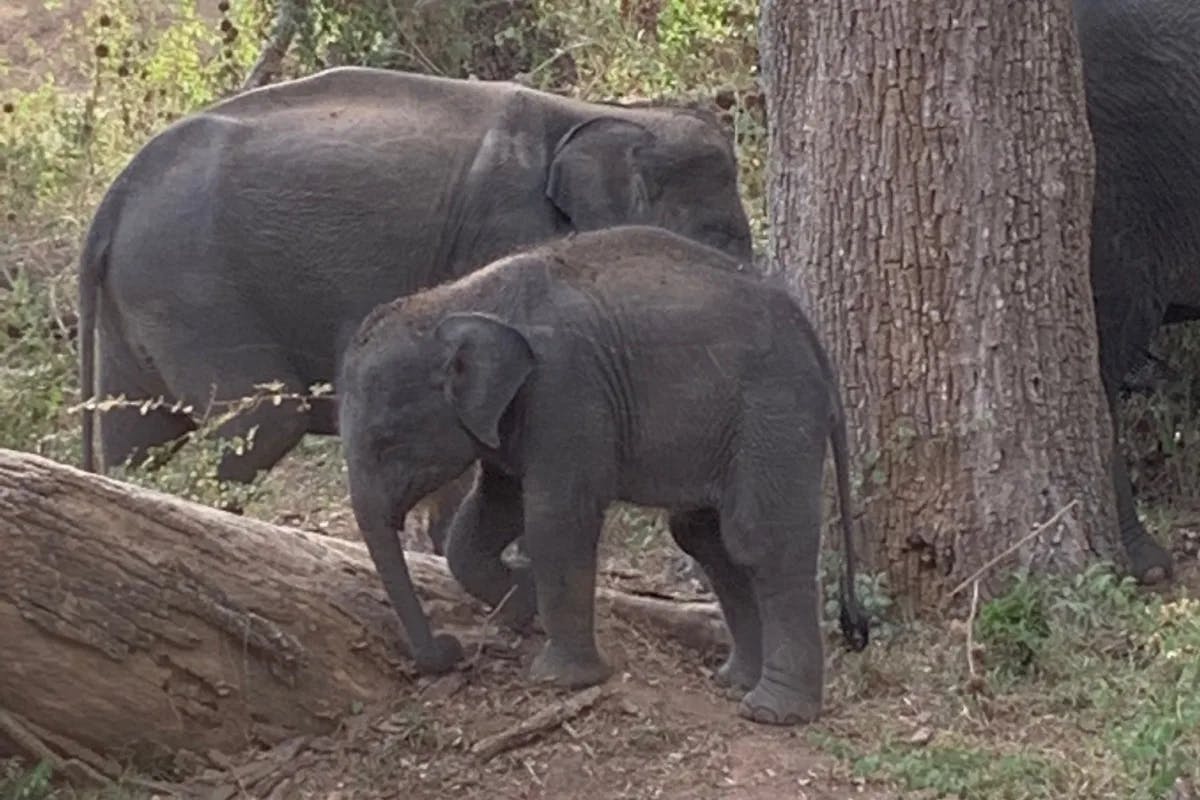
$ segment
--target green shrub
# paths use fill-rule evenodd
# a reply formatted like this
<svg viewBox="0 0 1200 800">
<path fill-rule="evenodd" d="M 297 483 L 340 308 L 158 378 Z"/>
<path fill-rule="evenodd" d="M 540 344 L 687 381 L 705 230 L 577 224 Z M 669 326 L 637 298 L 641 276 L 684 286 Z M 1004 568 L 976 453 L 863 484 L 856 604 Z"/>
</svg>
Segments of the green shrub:
<svg viewBox="0 0 1200 800">
<path fill-rule="evenodd" d="M 18 272 L 11 279 L 12 287 L 1 296 L 0 309 L 0 447 L 34 452 L 54 458 L 72 458 L 68 454 L 78 441 L 72 434 L 71 416 L 65 412 L 75 383 L 75 357 L 65 333 L 56 322 L 58 315 L 51 295 L 49 282 L 35 282 L 26 272 Z"/>
<path fill-rule="evenodd" d="M 1061 770 L 1047 758 L 1038 754 L 1028 753 L 999 754 L 982 750 L 951 746 L 914 747 L 903 743 L 895 743 L 878 753 L 859 759 L 855 764 L 855 771 L 861 775 L 886 773 L 897 777 L 900 784 L 908 791 L 926 791 L 937 797 L 988 798 L 995 800 L 1029 800 L 1033 798 L 1057 798 L 1063 796 Z"/>
<path fill-rule="evenodd" d="M 1121 578 L 1107 565 L 1096 565 L 1072 577 L 1044 578 L 1017 576 L 1010 590 L 981 608 L 976 627 L 978 639 L 986 646 L 984 659 L 997 689 L 1020 694 L 1035 676 L 1061 707 L 1084 715 L 1101 732 L 1109 752 L 1122 763 L 1129 796 L 1160 797 L 1178 777 L 1188 777 L 1200 762 L 1200 601 L 1186 598 L 1174 601 L 1139 594 L 1132 578 Z"/>
<path fill-rule="evenodd" d="M 0 765 L 0 800 L 45 800 L 53 796 L 51 783 L 52 769 L 48 762 L 43 761 L 24 772 L 16 762 Z"/>
<path fill-rule="evenodd" d="M 998 671 L 1012 675 L 1025 675 L 1033 667 L 1051 632 L 1047 618 L 1045 587 L 1035 582 L 1019 578 L 1007 593 L 985 604 L 980 611 L 976 629 L 979 641 L 987 647 L 990 660 Z"/>
</svg>

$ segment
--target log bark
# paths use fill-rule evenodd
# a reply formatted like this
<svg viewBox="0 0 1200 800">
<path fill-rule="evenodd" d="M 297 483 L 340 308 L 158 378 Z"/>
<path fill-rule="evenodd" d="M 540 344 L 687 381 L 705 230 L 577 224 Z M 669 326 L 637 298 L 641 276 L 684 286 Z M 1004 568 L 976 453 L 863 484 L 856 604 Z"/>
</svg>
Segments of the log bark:
<svg viewBox="0 0 1200 800">
<path fill-rule="evenodd" d="M 961 581 L 1064 508 L 1071 507 L 1045 535 L 1026 541 L 1003 565 L 1023 564 L 1037 571 L 1071 571 L 1094 559 L 1117 557 L 1110 421 L 1100 382 L 1088 257 L 1093 165 L 1078 49 L 1069 0 L 985 4 L 956 0 L 763 0 L 759 41 L 768 111 L 772 250 L 769 270 L 781 272 L 811 314 L 840 368 L 862 489 L 863 528 L 871 537 L 869 551 L 908 610 L 937 605 Z M 984 590 L 997 589 L 1008 570 L 1000 567 L 984 576 Z"/>
<path fill-rule="evenodd" d="M 328 733 L 352 706 L 392 696 L 414 681 L 405 642 L 363 545 L 245 518 L 82 471 L 30 454 L 0 449 L 0 713 L 11 723 L 8 746 L 16 745 L 11 729 L 29 733 L 65 758 L 84 762 L 103 775 L 114 771 L 114 759 L 141 764 L 177 750 L 233 752 L 253 743 L 272 745 L 299 735 Z M 602 588 L 599 607 L 703 648 L 728 641 L 714 605 L 633 596 Z M 460 591 L 438 556 L 412 553 L 409 567 L 437 627 L 454 631 L 468 647 L 485 634 L 480 623 L 487 611 Z"/>
</svg>

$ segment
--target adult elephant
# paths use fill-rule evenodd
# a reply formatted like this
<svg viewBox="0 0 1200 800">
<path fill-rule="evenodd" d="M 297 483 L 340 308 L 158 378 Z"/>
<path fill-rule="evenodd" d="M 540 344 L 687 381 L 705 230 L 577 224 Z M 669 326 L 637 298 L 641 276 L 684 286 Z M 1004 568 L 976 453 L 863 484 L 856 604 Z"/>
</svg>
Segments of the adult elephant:
<svg viewBox="0 0 1200 800">
<path fill-rule="evenodd" d="M 369 68 L 337 68 L 226 99 L 173 124 L 150 141 L 130 162 L 107 192 L 92 221 L 79 266 L 82 395 L 165 398 L 166 404 L 148 411 L 128 407 L 105 410 L 99 425 L 101 468 L 144 461 L 149 449 L 177 440 L 197 425 L 187 407 L 200 411 L 253 392 L 256 385 L 276 381 L 288 393 L 303 393 L 315 383 L 332 382 L 341 353 L 360 320 L 378 303 L 461 276 L 519 247 L 574 232 L 633 222 L 662 227 L 748 261 L 752 255 L 749 224 L 738 194 L 737 164 L 730 139 L 713 115 L 687 109 L 586 103 L 503 82 L 466 81 Z M 250 448 L 223 456 L 218 477 L 243 482 L 275 464 L 307 433 L 336 434 L 333 401 L 318 401 L 302 412 L 295 403 L 263 404 L 222 425 L 220 436 L 253 435 Z M 95 470 L 93 413 L 83 416 L 83 467 Z"/>
<path fill-rule="evenodd" d="M 1089 124 L 1095 145 L 1096 173 L 1092 219 L 1091 270 L 1099 337 L 1101 372 L 1114 420 L 1114 442 L 1119 443 L 1118 398 L 1122 380 L 1143 362 L 1149 342 L 1160 325 L 1200 318 L 1200 5 L 1191 0 L 1075 0 L 1074 12 L 1082 50 Z M 1114 453 L 1113 472 L 1122 542 L 1135 577 L 1148 584 L 1170 577 L 1173 562 L 1166 550 L 1149 536 L 1137 517 L 1127 465 L 1119 450 Z"/>
</svg>

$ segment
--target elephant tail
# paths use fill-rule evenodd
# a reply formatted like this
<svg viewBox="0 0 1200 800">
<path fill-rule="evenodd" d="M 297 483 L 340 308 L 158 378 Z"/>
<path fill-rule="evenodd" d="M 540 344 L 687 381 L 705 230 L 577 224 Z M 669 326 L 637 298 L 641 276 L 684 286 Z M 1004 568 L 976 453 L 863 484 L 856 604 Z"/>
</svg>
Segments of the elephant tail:
<svg viewBox="0 0 1200 800">
<path fill-rule="evenodd" d="M 859 604 L 856 595 L 856 559 L 853 540 L 848 463 L 848 450 L 846 430 L 846 416 L 836 381 L 832 381 L 833 423 L 831 435 L 832 448 L 835 465 L 840 522 L 843 538 L 843 551 L 844 571 L 839 580 L 840 600 L 840 627 L 848 648 L 856 651 L 864 649 L 869 641 L 869 620 Z"/>
<path fill-rule="evenodd" d="M 89 228 L 80 258 L 78 270 L 79 388 L 82 407 L 82 468 L 89 472 L 95 472 L 94 435 L 94 410 L 89 406 L 95 395 L 95 333 L 99 290 L 106 275 L 111 237 L 116 221 L 117 194 L 115 188 L 109 190 L 98 208 Z"/>
</svg>

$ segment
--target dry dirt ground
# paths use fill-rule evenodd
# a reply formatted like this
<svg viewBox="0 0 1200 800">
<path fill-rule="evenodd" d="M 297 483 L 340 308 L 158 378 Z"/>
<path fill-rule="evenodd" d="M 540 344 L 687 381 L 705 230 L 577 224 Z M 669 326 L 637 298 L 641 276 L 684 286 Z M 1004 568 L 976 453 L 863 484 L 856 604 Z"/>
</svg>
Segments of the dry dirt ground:
<svg viewBox="0 0 1200 800">
<path fill-rule="evenodd" d="M 239 797 L 239 779 L 251 796 L 301 797 L 528 798 L 739 798 L 746 800 L 793 798 L 891 797 L 880 792 L 861 792 L 841 769 L 806 746 L 800 730 L 766 728 L 739 721 L 706 679 L 706 665 L 695 655 L 650 639 L 636 629 L 602 618 L 599 635 L 618 671 L 595 706 L 531 743 L 486 761 L 470 752 L 471 745 L 527 718 L 562 698 L 564 693 L 528 688 L 520 675 L 538 642 L 497 637 L 463 671 L 443 678 L 399 681 L 395 703 L 345 717 L 337 734 L 285 747 L 231 770 L 213 771 L 214 796 Z M 461 610 L 433 609 L 443 620 L 461 614 Z"/>
<path fill-rule="evenodd" d="M 726 798 L 742 800 L 777 798 L 880 798 L 897 796 L 856 782 L 843 766 L 805 742 L 805 728 L 776 729 L 744 722 L 708 678 L 722 654 L 693 652 L 605 615 L 600 608 L 597 636 L 617 672 L 593 707 L 529 744 L 485 762 L 469 752 L 471 745 L 573 694 L 529 687 L 523 672 L 542 640 L 540 635 L 523 638 L 493 629 L 462 672 L 436 679 L 401 676 L 394 703 L 347 716 L 337 734 L 311 742 L 286 746 L 241 766 L 260 784 L 249 787 L 249 796 L 307 796 L 447 798 Z M 339 473 L 336 450 L 329 443 L 311 439 L 304 451 L 287 458 L 268 479 L 263 496 L 247 513 L 333 536 L 356 538 Z M 616 517 L 607 528 L 601 555 L 605 582 L 631 590 L 667 592 L 690 600 L 691 588 L 671 576 L 669 553 L 654 533 L 633 533 Z M 487 621 L 474 609 L 434 607 L 429 610 L 449 629 L 477 629 Z M 200 777 L 217 785 L 217 796 L 236 796 L 238 770 L 214 769 Z M 827 653 L 830 673 L 838 672 L 844 655 L 837 642 L 831 640 Z M 822 726 L 837 726 L 841 705 L 833 696 Z M 420 534 L 408 537 L 412 549 L 428 549 Z"/>
<path fill-rule="evenodd" d="M 200 779 L 214 784 L 216 797 L 237 797 L 234 777 L 243 769 L 249 776 L 248 796 L 302 796 L 443 798 L 729 798 L 733 800 L 913 797 L 886 785 L 855 778 L 845 764 L 817 750 L 806 737 L 815 730 L 853 743 L 880 716 L 918 738 L 929 720 L 921 690 L 888 668 L 894 649 L 876 644 L 862 654 L 846 655 L 835 638 L 827 641 L 827 712 L 814 728 L 776 729 L 744 722 L 708 678 L 722 654 L 698 653 L 660 639 L 606 615 L 600 607 L 598 621 L 600 644 L 618 670 L 595 707 L 531 743 L 485 762 L 470 753 L 471 745 L 572 695 L 529 687 L 522 673 L 542 640 L 539 635 L 524 639 L 491 629 L 463 672 L 437 679 L 403 676 L 393 703 L 346 717 L 338 734 L 257 757 L 244 754 L 237 769 L 212 769 Z M 253 515 L 338 537 L 356 538 L 334 445 L 310 438 L 303 450 L 287 458 L 266 480 L 263 496 L 247 510 Z M 674 577 L 661 531 L 631 531 L 626 520 L 613 516 L 601 547 L 602 580 L 628 590 L 661 592 L 693 600 L 696 589 Z M 430 610 L 448 628 L 473 641 L 486 621 L 476 609 L 435 607 Z M 1181 574 L 1174 591 L 1200 597 L 1200 570 L 1191 551 L 1179 553 Z M 959 647 L 939 639 L 950 672 L 958 667 Z M 409 536 L 409 548 L 427 551 L 428 542 L 419 532 Z"/>
</svg>

